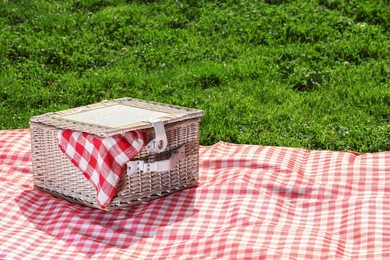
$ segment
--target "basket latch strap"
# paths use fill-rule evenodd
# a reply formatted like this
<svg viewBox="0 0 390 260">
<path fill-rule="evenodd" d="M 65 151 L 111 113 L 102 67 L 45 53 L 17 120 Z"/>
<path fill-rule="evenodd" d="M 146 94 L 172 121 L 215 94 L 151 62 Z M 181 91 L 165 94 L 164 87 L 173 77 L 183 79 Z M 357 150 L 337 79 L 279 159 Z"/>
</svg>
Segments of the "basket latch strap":
<svg viewBox="0 0 390 260">
<path fill-rule="evenodd" d="M 142 160 L 135 161 L 131 161 L 127 162 L 127 173 L 129 176 L 139 171 L 146 172 L 159 172 L 170 171 L 177 167 L 178 163 L 185 157 L 185 147 L 183 146 L 171 152 L 171 156 L 169 159 L 165 160 L 149 162 L 141 161 Z"/>
<path fill-rule="evenodd" d="M 149 121 L 152 125 L 154 127 L 155 133 L 155 138 L 148 143 L 146 147 L 149 152 L 155 152 L 159 153 L 164 151 L 167 148 L 168 142 L 166 134 L 164 125 L 162 121 Z"/>
</svg>

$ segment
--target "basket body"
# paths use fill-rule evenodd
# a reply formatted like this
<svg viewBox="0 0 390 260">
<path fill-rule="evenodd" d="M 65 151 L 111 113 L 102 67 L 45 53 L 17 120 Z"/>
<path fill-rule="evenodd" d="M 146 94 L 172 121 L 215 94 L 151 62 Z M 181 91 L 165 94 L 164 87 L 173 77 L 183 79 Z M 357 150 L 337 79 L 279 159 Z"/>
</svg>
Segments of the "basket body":
<svg viewBox="0 0 390 260">
<path fill-rule="evenodd" d="M 180 190 L 196 186 L 198 182 L 199 154 L 199 117 L 203 112 L 198 110 L 191 116 L 180 116 L 175 118 L 163 119 L 167 142 L 165 150 L 157 153 L 145 148 L 132 160 L 142 161 L 147 164 L 160 161 L 169 160 L 174 152 L 180 148 L 184 155 L 170 170 L 150 170 L 140 169 L 130 175 L 125 168 L 114 196 L 109 206 L 103 210 L 110 210 L 125 207 L 158 198 Z M 82 204 L 94 208 L 102 209 L 96 201 L 96 191 L 93 186 L 59 148 L 56 136 L 59 130 L 72 128 L 100 136 L 129 131 L 140 128 L 145 129 L 148 143 L 156 137 L 155 129 L 149 124 L 141 123 L 125 127 L 101 129 L 101 125 L 97 127 L 92 125 L 66 122 L 57 122 L 56 116 L 62 117 L 63 113 L 59 111 L 53 118 L 52 114 L 35 117 L 30 120 L 33 171 L 34 175 L 34 186 L 55 196 L 72 202 Z M 122 104 L 131 105 L 135 102 L 143 105 L 149 102 L 131 99 L 121 99 L 114 102 Z M 168 105 L 152 103 L 154 112 L 160 105 L 166 110 Z M 100 103 L 87 108 L 92 109 L 100 107 Z M 171 107 L 176 115 L 178 107 Z M 65 113 L 65 115 L 72 114 L 74 110 Z"/>
</svg>

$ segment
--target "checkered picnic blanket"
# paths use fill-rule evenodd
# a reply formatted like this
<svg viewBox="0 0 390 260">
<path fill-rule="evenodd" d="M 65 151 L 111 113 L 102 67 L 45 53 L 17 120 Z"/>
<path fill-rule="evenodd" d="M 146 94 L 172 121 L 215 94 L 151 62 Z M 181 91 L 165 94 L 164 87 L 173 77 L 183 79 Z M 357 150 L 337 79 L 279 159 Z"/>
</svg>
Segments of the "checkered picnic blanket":
<svg viewBox="0 0 390 260">
<path fill-rule="evenodd" d="M 175 193 L 166 197 L 128 208 L 107 212 L 70 203 L 33 188 L 30 155 L 30 135 L 28 130 L 0 131 L 0 259 L 221 259 L 390 259 L 390 152 L 363 154 L 329 151 L 311 151 L 301 149 L 220 143 L 200 149 L 200 186 Z"/>
</svg>

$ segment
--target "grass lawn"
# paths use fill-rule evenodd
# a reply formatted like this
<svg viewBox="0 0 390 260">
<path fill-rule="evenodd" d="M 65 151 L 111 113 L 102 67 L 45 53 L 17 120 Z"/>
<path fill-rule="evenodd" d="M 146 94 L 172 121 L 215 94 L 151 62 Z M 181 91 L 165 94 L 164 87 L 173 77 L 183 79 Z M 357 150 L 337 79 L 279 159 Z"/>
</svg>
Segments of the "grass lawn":
<svg viewBox="0 0 390 260">
<path fill-rule="evenodd" d="M 347 151 L 371 152 L 390 150 L 390 2 L 383 0 L 268 0 L 216 1 L 188 0 L 184 1 L 66 0 L 0 0 L 0 129 L 27 128 L 30 116 L 115 98 L 132 97 L 207 110 L 201 122 L 201 145 L 209 145 L 221 140 L 229 142 Z"/>
</svg>

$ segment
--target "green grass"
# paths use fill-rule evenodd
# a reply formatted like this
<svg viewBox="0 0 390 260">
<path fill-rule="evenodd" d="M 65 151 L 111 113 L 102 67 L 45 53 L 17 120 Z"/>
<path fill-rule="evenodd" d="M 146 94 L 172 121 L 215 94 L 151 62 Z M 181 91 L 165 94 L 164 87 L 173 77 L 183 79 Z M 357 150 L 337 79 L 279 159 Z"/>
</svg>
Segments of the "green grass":
<svg viewBox="0 0 390 260">
<path fill-rule="evenodd" d="M 207 110 L 201 122 L 201 144 L 208 145 L 221 140 L 229 142 L 332 150 L 370 152 L 390 150 L 390 5 L 388 1 L 358 0 L 322 0 L 296 1 L 292 0 L 234 1 L 178 1 L 72 0 L 60 1 L 0 0 L 0 129 L 27 128 L 30 116 L 88 104 L 103 100 L 127 96 Z"/>
</svg>

